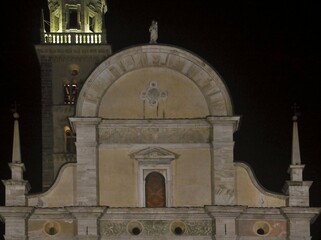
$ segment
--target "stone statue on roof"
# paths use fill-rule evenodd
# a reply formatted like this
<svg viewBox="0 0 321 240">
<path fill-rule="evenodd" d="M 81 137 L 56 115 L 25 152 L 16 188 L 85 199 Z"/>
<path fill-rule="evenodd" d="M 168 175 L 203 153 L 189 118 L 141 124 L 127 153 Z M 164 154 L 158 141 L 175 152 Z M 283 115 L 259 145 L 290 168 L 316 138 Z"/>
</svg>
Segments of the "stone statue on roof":
<svg viewBox="0 0 321 240">
<path fill-rule="evenodd" d="M 158 25 L 157 21 L 153 20 L 151 25 L 149 29 L 150 35 L 150 43 L 157 43 L 158 33 Z"/>
</svg>

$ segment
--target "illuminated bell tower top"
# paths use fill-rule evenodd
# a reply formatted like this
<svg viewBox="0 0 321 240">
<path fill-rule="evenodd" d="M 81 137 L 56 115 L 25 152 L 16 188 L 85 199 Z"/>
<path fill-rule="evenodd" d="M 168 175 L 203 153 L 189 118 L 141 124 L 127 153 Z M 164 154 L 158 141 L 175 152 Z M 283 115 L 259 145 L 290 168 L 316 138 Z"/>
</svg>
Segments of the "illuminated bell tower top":
<svg viewBox="0 0 321 240">
<path fill-rule="evenodd" d="M 49 26 L 50 24 L 50 33 L 46 32 L 44 24 L 43 27 L 43 34 L 42 43 L 45 44 L 106 44 L 106 34 L 104 20 L 104 16 L 107 11 L 106 0 L 48 0 L 48 5 L 50 17 Z"/>
</svg>

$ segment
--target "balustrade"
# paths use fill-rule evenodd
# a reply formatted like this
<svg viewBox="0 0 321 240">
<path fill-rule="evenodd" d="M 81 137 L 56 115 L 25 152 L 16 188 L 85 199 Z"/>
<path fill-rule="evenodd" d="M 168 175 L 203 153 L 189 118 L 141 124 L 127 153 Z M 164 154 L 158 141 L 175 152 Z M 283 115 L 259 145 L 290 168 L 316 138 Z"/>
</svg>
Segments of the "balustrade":
<svg viewBox="0 0 321 240">
<path fill-rule="evenodd" d="M 44 44 L 104 44 L 106 43 L 102 39 L 106 39 L 105 34 L 106 33 L 43 33 L 41 37 L 41 43 Z"/>
</svg>

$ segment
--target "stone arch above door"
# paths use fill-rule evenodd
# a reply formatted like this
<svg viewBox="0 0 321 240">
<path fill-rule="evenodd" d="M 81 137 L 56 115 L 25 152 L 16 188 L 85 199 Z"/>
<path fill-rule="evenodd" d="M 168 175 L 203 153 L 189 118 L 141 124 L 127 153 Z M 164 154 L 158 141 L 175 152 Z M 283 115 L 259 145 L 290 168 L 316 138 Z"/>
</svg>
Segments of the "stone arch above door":
<svg viewBox="0 0 321 240">
<path fill-rule="evenodd" d="M 92 73 L 88 78 L 81 91 L 77 102 L 76 117 L 95 117 L 99 116 L 99 110 L 102 99 L 110 87 L 119 79 L 127 74 L 140 69 L 149 68 L 162 68 L 176 72 L 191 80 L 199 90 L 204 97 L 208 110 L 208 114 L 214 116 L 233 116 L 232 102 L 227 88 L 219 75 L 211 66 L 194 54 L 182 49 L 176 47 L 165 45 L 143 45 L 126 49 L 113 55 L 101 63 Z"/>
</svg>

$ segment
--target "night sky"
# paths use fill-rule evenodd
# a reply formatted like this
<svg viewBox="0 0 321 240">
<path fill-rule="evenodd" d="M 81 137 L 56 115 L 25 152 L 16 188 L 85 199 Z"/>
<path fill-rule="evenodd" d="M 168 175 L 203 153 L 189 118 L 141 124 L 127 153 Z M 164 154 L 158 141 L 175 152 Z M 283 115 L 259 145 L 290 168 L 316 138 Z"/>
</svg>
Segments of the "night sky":
<svg viewBox="0 0 321 240">
<path fill-rule="evenodd" d="M 321 6 L 320 2 L 294 1 L 221 1 L 209 0 L 187 1 L 175 0 L 171 1 L 123 0 L 107 0 L 108 10 L 106 17 L 107 40 L 115 53 L 129 47 L 150 42 L 148 29 L 152 20 L 158 20 L 158 43 L 177 46 L 194 53 L 214 67 L 225 82 L 232 98 L 235 115 L 241 116 L 240 128 L 235 134 L 235 161 L 247 162 L 252 168 L 257 179 L 264 188 L 281 194 L 283 185 L 290 177 L 287 171 L 291 158 L 293 103 L 298 104 L 300 114 L 298 122 L 302 164 L 305 164 L 304 180 L 313 181 L 310 191 L 310 206 L 321 207 L 321 103 L 320 99 L 321 41 Z M 2 127 L 0 151 L 0 179 L 7 179 L 11 178 L 8 164 L 11 160 L 13 133 L 12 105 L 17 101 L 20 118 L 20 130 L 22 153 L 22 159 L 26 167 L 24 178 L 31 183 L 31 193 L 41 192 L 41 148 L 40 71 L 34 46 L 39 43 L 41 7 L 47 13 L 47 0 L 28 0 L 19 5 L 17 1 L 6 1 L 9 16 L 2 20 L 3 24 L 1 55 L 4 65 L 0 87 L 2 91 L 0 102 L 1 110 L 0 123 Z M 311 229 L 314 240 L 321 240 L 321 215 Z M 4 186 L 0 185 L 0 205 L 4 205 Z"/>
</svg>

